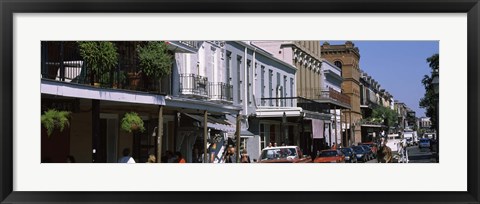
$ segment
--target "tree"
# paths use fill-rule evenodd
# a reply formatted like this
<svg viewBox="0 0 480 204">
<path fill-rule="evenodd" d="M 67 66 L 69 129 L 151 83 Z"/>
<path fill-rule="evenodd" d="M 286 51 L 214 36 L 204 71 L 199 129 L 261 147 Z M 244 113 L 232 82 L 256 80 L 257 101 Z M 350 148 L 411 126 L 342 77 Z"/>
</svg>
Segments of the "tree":
<svg viewBox="0 0 480 204">
<path fill-rule="evenodd" d="M 116 45 L 112 42 L 104 41 L 78 41 L 79 49 L 80 54 L 91 72 L 91 83 L 93 86 L 94 82 L 101 82 L 103 86 L 107 84 L 111 81 L 109 73 L 111 72 L 118 63 L 118 56 L 117 49 Z M 96 79 L 93 78 L 96 77 Z"/>
<path fill-rule="evenodd" d="M 162 77 L 171 73 L 172 61 L 172 56 L 168 52 L 168 48 L 165 42 L 157 41 L 149 41 L 146 45 L 137 47 L 137 51 L 140 63 L 140 67 L 141 69 L 147 77 L 152 77 L 158 79 Z"/>
<path fill-rule="evenodd" d="M 438 117 L 436 108 L 436 104 L 439 98 L 438 94 L 435 93 L 434 86 L 432 82 L 433 80 L 433 75 L 438 74 L 439 68 L 439 54 L 435 54 L 430 57 L 426 59 L 427 62 L 431 70 L 431 76 L 425 75 L 422 81 L 423 86 L 424 84 L 425 90 L 425 94 L 423 98 L 419 101 L 419 105 L 420 107 L 425 109 L 426 111 L 426 117 L 430 117 L 432 124 L 431 128 L 436 129 L 436 126 Z"/>
<path fill-rule="evenodd" d="M 392 109 L 381 106 L 378 106 L 373 109 L 372 115 L 369 119 L 373 122 L 381 123 L 386 126 L 390 127 L 394 127 L 396 124 L 398 120 L 398 113 L 393 110 Z"/>
</svg>

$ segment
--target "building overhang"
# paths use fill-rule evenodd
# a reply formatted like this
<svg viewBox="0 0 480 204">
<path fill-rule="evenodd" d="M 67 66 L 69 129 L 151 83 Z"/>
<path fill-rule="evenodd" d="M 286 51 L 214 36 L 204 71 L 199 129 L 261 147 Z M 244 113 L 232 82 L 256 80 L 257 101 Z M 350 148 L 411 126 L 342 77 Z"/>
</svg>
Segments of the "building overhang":
<svg viewBox="0 0 480 204">
<path fill-rule="evenodd" d="M 161 95 L 143 92 L 134 91 L 119 89 L 102 88 L 79 84 L 66 82 L 47 80 L 49 79 L 41 79 L 41 93 L 45 94 L 75 98 L 99 100 L 120 102 L 131 103 L 143 104 L 156 105 L 166 105 L 165 96 Z"/>
<path fill-rule="evenodd" d="M 257 118 L 261 118 L 284 117 L 285 114 L 285 117 L 298 117 L 302 116 L 302 108 L 296 107 L 290 107 L 270 108 L 263 108 L 259 107 L 256 111 L 255 115 Z"/>
<path fill-rule="evenodd" d="M 187 110 L 195 110 L 195 112 L 202 111 L 206 111 L 210 113 L 225 114 L 230 114 L 235 115 L 239 113 L 242 109 L 242 107 L 238 106 L 231 105 L 218 103 L 210 101 L 201 100 L 186 98 L 181 97 L 167 96 L 165 100 L 166 106 L 170 108 L 175 108 L 182 109 L 182 112 L 187 112 Z"/>
<path fill-rule="evenodd" d="M 305 110 L 303 111 L 304 117 L 304 118 L 308 120 L 309 119 L 315 119 L 329 121 L 331 120 L 331 114 L 329 114 L 314 112 Z"/>
<path fill-rule="evenodd" d="M 331 70 L 324 70 L 324 75 L 325 73 L 326 77 L 330 77 L 339 81 L 343 81 L 343 79 L 340 75 L 336 73 Z"/>
<path fill-rule="evenodd" d="M 211 116 L 208 116 L 207 119 L 207 127 L 209 128 L 231 133 L 236 131 L 236 126 L 233 124 L 232 124 L 227 120 L 215 118 Z M 191 114 L 186 113 L 182 113 L 185 115 L 199 122 L 199 127 L 203 127 L 204 125 L 204 116 Z"/>
<path fill-rule="evenodd" d="M 200 43 L 203 41 L 167 41 L 167 43 L 168 49 L 172 51 L 172 52 L 181 53 L 197 53 L 200 47 Z"/>
</svg>

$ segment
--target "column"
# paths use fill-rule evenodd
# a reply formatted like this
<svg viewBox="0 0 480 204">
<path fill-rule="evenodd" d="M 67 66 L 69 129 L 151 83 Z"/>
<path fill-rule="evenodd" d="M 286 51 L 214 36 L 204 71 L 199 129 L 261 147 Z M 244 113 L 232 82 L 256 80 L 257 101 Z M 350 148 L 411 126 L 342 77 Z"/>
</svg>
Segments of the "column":
<svg viewBox="0 0 480 204">
<path fill-rule="evenodd" d="M 159 107 L 158 120 L 158 129 L 157 146 L 157 163 L 159 163 L 161 162 L 162 152 L 163 127 L 163 106 L 161 106 Z"/>
<path fill-rule="evenodd" d="M 240 110 L 237 115 L 236 122 L 236 141 L 237 145 L 236 143 L 237 149 L 236 147 L 237 163 L 241 162 L 240 161 L 240 134 L 241 128 L 240 130 L 241 124 L 241 119 Z"/>
<path fill-rule="evenodd" d="M 208 161 L 207 146 L 208 130 L 207 126 L 208 118 L 208 113 L 205 109 L 204 114 L 204 162 L 202 163 L 207 163 Z"/>
</svg>

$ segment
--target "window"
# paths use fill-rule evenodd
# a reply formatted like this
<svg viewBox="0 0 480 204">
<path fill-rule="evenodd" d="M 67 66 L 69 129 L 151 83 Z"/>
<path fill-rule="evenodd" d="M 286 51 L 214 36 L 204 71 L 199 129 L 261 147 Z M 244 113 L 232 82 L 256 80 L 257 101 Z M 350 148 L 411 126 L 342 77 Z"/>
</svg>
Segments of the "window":
<svg viewBox="0 0 480 204">
<path fill-rule="evenodd" d="M 265 67 L 263 66 L 261 66 L 261 87 L 260 85 L 261 93 L 261 98 L 265 98 Z M 264 99 L 263 101 L 262 99 L 261 104 L 263 107 L 266 104 Z"/>
<path fill-rule="evenodd" d="M 342 68 L 342 63 L 340 61 L 336 61 L 334 62 L 335 66 L 336 66 L 340 68 Z"/>
<path fill-rule="evenodd" d="M 242 85 L 242 77 L 241 79 L 242 71 L 241 67 L 242 63 L 242 58 L 241 56 L 237 56 L 237 101 L 239 104 L 242 103 Z"/>
<path fill-rule="evenodd" d="M 294 79 L 292 78 L 290 78 L 290 97 L 295 97 L 294 96 L 294 93 L 293 95 L 294 89 Z M 293 103 L 293 98 L 291 100 L 291 104 L 289 105 L 294 106 Z"/>
<path fill-rule="evenodd" d="M 232 80 L 231 75 L 231 52 L 229 52 L 227 51 L 226 57 L 227 55 L 226 66 L 226 70 L 225 77 L 226 75 L 226 80 L 225 82 L 230 85 L 232 84 L 231 81 Z"/>
<path fill-rule="evenodd" d="M 251 102 L 251 98 L 250 96 L 252 84 L 251 81 L 251 60 L 247 60 L 247 82 L 246 80 L 247 86 L 247 100 L 248 104 L 251 104 L 252 100 Z"/>
<path fill-rule="evenodd" d="M 273 78 L 272 80 L 273 77 L 273 70 L 269 70 L 269 98 L 274 98 L 273 97 L 273 83 L 272 85 L 273 81 L 272 82 Z M 272 99 L 269 100 L 269 105 L 272 106 L 273 106 L 273 102 Z"/>
<path fill-rule="evenodd" d="M 265 132 L 265 126 L 264 124 L 260 124 L 260 141 L 261 139 L 260 143 L 261 149 L 264 149 L 266 147 Z"/>
<path fill-rule="evenodd" d="M 286 106 L 286 99 L 285 99 L 287 96 L 287 91 L 288 90 L 284 90 L 284 93 L 282 97 L 284 97 L 284 99 L 282 99 L 282 106 Z M 288 88 L 287 87 L 287 76 L 284 76 L 284 81 L 283 85 L 284 89 Z"/>
</svg>

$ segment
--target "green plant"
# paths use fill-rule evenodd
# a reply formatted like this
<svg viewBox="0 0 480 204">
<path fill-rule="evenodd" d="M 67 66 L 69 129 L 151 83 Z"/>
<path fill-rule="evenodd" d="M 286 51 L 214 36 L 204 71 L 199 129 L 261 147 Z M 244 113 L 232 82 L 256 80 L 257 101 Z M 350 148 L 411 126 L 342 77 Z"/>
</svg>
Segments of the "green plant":
<svg viewBox="0 0 480 204">
<path fill-rule="evenodd" d="M 114 84 L 121 85 L 119 84 L 124 84 L 126 81 L 127 77 L 127 73 L 123 71 L 119 71 L 119 72 L 114 74 Z"/>
<path fill-rule="evenodd" d="M 139 130 L 138 131 L 142 132 L 145 130 L 143 121 L 138 115 L 136 112 L 127 112 L 129 113 L 125 113 L 125 114 L 121 121 L 121 128 L 127 132 L 132 133 L 130 132 Z"/>
<path fill-rule="evenodd" d="M 110 72 L 118 63 L 118 56 L 117 49 L 114 43 L 106 41 L 80 41 L 78 42 L 80 54 L 86 63 L 87 67 L 91 69 L 93 75 L 102 78 L 104 74 Z M 97 80 L 102 80 L 101 78 Z"/>
<path fill-rule="evenodd" d="M 66 111 L 59 111 L 54 109 L 50 109 L 46 111 L 41 116 L 41 123 L 43 127 L 47 129 L 47 135 L 50 136 L 57 127 L 60 131 L 63 131 L 66 126 L 69 126 L 69 120 L 70 112 Z"/>
<path fill-rule="evenodd" d="M 139 58 L 140 66 L 141 71 L 148 77 L 153 77 L 157 79 L 161 78 L 163 76 L 167 75 L 171 73 L 172 57 L 168 52 L 168 48 L 165 42 L 159 41 L 148 41 L 144 46 L 138 45 L 137 48 L 137 53 Z"/>
</svg>

